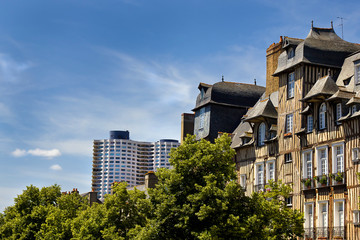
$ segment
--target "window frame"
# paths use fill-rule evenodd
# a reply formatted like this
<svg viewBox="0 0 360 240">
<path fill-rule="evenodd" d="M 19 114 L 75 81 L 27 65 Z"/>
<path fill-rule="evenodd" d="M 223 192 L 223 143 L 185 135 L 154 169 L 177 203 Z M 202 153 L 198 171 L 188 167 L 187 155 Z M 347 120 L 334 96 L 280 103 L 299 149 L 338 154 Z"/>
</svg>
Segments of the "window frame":
<svg viewBox="0 0 360 240">
<path fill-rule="evenodd" d="M 317 227 L 321 227 L 326 228 L 324 227 L 329 227 L 329 201 L 318 201 L 317 216 L 318 216 L 317 219 Z M 324 205 L 325 203 L 326 209 L 326 221 L 321 222 L 323 221 L 321 221 L 323 217 L 323 216 L 319 214 L 322 213 L 322 208 L 320 206 Z M 325 225 L 327 226 L 322 226 L 324 225 L 323 222 L 325 222 Z"/>
<path fill-rule="evenodd" d="M 246 174 L 240 174 L 240 186 L 244 188 L 245 190 L 246 188 L 246 178 L 247 180 Z"/>
<path fill-rule="evenodd" d="M 314 121 L 313 116 L 314 115 L 310 114 L 308 115 L 307 116 L 307 132 L 310 133 L 313 131 L 314 127 Z M 311 123 L 310 125 L 310 120 L 308 119 L 311 119 Z"/>
<path fill-rule="evenodd" d="M 265 169 L 264 170 L 265 165 L 264 167 L 264 162 L 260 162 L 255 164 L 255 185 L 263 185 L 265 184 L 265 180 L 264 176 L 265 177 L 264 171 Z M 260 165 L 262 168 L 262 181 L 260 184 L 259 177 L 259 169 Z"/>
<path fill-rule="evenodd" d="M 302 152 L 303 170 L 303 178 L 305 179 L 309 178 L 313 178 L 313 151 L 314 150 L 310 149 Z M 308 159 L 306 157 L 308 154 L 310 157 L 310 175 L 309 177 L 308 170 Z"/>
<path fill-rule="evenodd" d="M 354 69 L 355 83 L 356 85 L 360 84 L 360 63 L 356 63 L 358 64 L 354 64 Z"/>
<path fill-rule="evenodd" d="M 344 150 L 345 152 L 345 146 L 344 142 L 339 142 L 341 143 L 336 143 L 332 144 L 332 173 L 344 172 L 345 166 L 345 155 Z M 342 157 L 342 166 L 340 166 L 340 170 L 338 164 L 338 163 L 338 157 Z M 342 153 L 338 154 L 337 152 L 337 148 L 340 147 L 341 147 L 342 151 Z"/>
<path fill-rule="evenodd" d="M 316 152 L 317 166 L 317 176 L 327 175 L 329 174 L 328 163 L 329 158 L 328 153 L 328 147 L 326 144 L 325 146 L 321 146 L 316 148 Z M 325 173 L 322 172 L 322 168 L 321 161 L 320 151 L 323 151 L 321 150 L 325 150 L 325 157 L 326 155 L 325 162 Z"/>
<path fill-rule="evenodd" d="M 268 160 L 266 163 L 266 183 L 269 183 L 269 180 L 274 180 L 275 182 L 276 174 L 276 170 L 275 159 L 271 159 L 273 160 Z M 270 173 L 270 165 L 273 165 L 273 170 L 272 168 L 273 173 L 272 171 L 273 176 L 274 177 L 270 178 L 271 174 Z"/>
<path fill-rule="evenodd" d="M 326 114 L 327 116 L 327 107 L 325 102 L 324 102 L 320 104 L 319 109 L 318 118 L 319 126 L 319 130 L 323 130 L 326 129 L 327 125 L 326 123 L 327 121 Z"/>
<path fill-rule="evenodd" d="M 292 133 L 293 131 L 293 113 L 289 114 L 288 113 L 285 117 L 285 134 Z"/>
<path fill-rule="evenodd" d="M 339 120 L 342 116 L 342 103 L 337 103 L 335 106 L 335 112 L 336 124 L 340 125 L 338 124 L 340 124 Z"/>
<path fill-rule="evenodd" d="M 344 227 L 345 225 L 345 199 L 334 199 L 333 204 L 334 204 L 333 209 L 333 223 L 334 227 Z M 342 214 L 343 214 L 342 218 L 342 222 L 341 224 L 340 219 L 337 219 L 338 215 L 336 215 L 336 211 L 338 208 L 338 206 L 337 206 L 340 202 L 342 205 Z"/>
<path fill-rule="evenodd" d="M 304 228 L 314 228 L 314 202 L 307 202 L 309 203 L 304 203 Z M 309 207 L 311 210 L 311 215 L 312 219 L 309 218 L 311 217 L 307 217 L 310 215 L 308 211 L 307 210 Z"/>
<path fill-rule="evenodd" d="M 258 141 L 258 146 L 264 146 L 265 144 L 264 140 L 265 142 L 266 129 L 266 125 L 263 121 L 260 125 L 259 123 L 258 130 L 258 134 L 257 138 L 258 136 L 257 143 Z"/>
<path fill-rule="evenodd" d="M 284 163 L 290 163 L 294 160 L 292 158 L 292 153 L 287 153 L 285 154 L 284 155 Z M 288 157 L 289 155 L 290 157 L 291 158 Z"/>
<path fill-rule="evenodd" d="M 287 99 L 291 99 L 294 98 L 295 92 L 295 72 L 290 72 L 287 77 Z"/>
<path fill-rule="evenodd" d="M 360 224 L 360 210 L 354 210 L 352 211 L 353 213 L 353 223 L 354 225 L 359 226 Z"/>
<path fill-rule="evenodd" d="M 358 147 L 354 147 L 356 148 L 352 148 L 352 161 L 355 162 L 359 162 L 360 160 L 360 148 Z"/>
</svg>

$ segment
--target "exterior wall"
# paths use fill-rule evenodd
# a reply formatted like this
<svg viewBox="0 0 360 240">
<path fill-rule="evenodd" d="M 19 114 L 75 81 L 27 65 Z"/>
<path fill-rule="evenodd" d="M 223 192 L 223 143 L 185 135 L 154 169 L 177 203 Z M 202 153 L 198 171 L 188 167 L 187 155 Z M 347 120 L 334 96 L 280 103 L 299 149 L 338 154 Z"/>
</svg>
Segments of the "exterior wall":
<svg viewBox="0 0 360 240">
<path fill-rule="evenodd" d="M 196 139 L 199 140 L 208 136 L 210 132 L 210 120 L 211 108 L 209 105 L 202 107 L 205 109 L 203 114 L 205 115 L 202 118 L 201 113 L 200 109 L 199 109 L 195 112 L 194 127 L 194 135 L 196 135 Z M 203 121 L 204 121 L 202 128 L 200 122 Z M 200 119 L 203 118 L 203 120 Z"/>
<path fill-rule="evenodd" d="M 194 124 L 195 114 L 189 113 L 183 113 L 181 116 L 181 144 L 182 144 L 184 140 L 187 135 L 188 134 L 193 135 L 194 133 Z"/>
<path fill-rule="evenodd" d="M 274 43 L 271 45 L 269 47 L 266 51 L 266 89 L 265 93 L 267 97 L 268 96 L 272 93 L 278 90 L 279 83 L 279 79 L 277 76 L 273 76 L 273 74 L 277 68 L 278 64 L 278 58 L 280 54 L 284 51 L 282 47 L 283 39 L 281 36 L 280 39 L 279 43 Z"/>
</svg>

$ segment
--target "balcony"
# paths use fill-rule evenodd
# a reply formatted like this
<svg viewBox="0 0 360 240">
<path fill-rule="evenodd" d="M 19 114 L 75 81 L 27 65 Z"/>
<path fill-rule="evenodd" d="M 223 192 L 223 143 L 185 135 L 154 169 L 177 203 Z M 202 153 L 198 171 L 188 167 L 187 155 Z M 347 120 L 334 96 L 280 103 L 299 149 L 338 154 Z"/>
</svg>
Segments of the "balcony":
<svg viewBox="0 0 360 240">
<path fill-rule="evenodd" d="M 330 185 L 330 179 L 328 175 L 320 175 L 315 177 L 316 187 L 317 188 L 329 187 Z"/>
<path fill-rule="evenodd" d="M 345 227 L 343 226 L 336 226 L 338 227 L 333 227 L 332 234 L 332 238 L 335 239 L 345 239 Z"/>
<path fill-rule="evenodd" d="M 308 190 L 314 189 L 315 187 L 314 180 L 311 176 L 310 178 L 305 178 L 301 180 L 302 184 L 302 189 L 303 191 Z"/>
<path fill-rule="evenodd" d="M 346 176 L 345 172 L 337 172 L 339 173 L 335 173 L 331 174 L 332 182 L 332 186 L 334 186 L 345 185 L 346 183 Z"/>
<path fill-rule="evenodd" d="M 265 185 L 263 184 L 259 184 L 254 186 L 254 191 L 257 192 L 264 191 L 264 189 Z"/>
<path fill-rule="evenodd" d="M 316 233 L 317 239 L 328 239 L 329 235 L 329 231 L 328 227 L 320 227 L 316 228 Z"/>
<path fill-rule="evenodd" d="M 315 234 L 314 233 L 314 228 L 304 228 L 304 239 L 307 240 L 312 240 L 316 239 L 314 237 Z"/>
</svg>

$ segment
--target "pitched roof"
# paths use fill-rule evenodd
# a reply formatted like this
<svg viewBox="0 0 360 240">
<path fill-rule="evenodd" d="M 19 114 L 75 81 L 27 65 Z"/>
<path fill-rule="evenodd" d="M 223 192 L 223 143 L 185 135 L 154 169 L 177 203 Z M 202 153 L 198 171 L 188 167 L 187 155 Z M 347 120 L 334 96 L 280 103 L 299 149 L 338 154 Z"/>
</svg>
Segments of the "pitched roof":
<svg viewBox="0 0 360 240">
<path fill-rule="evenodd" d="M 236 128 L 232 134 L 233 134 L 232 142 L 231 143 L 231 148 L 236 148 L 242 145 L 243 143 L 243 137 L 251 137 L 252 132 L 253 133 L 250 123 L 246 122 L 241 122 L 237 128 Z"/>
<path fill-rule="evenodd" d="M 276 119 L 278 116 L 277 111 L 274 106 L 272 102 L 268 97 L 267 99 L 261 100 L 259 100 L 253 108 L 249 111 L 244 120 L 244 121 L 253 122 L 259 122 L 264 120 L 264 118 L 272 118 Z"/>
<path fill-rule="evenodd" d="M 326 100 L 329 101 L 340 99 L 351 99 L 355 94 L 356 93 L 346 91 L 341 89 L 340 89 L 330 97 Z"/>
<path fill-rule="evenodd" d="M 324 100 L 325 96 L 331 95 L 335 94 L 338 90 L 338 87 L 335 82 L 331 76 L 327 75 L 317 80 L 316 82 L 307 94 L 301 101 L 305 101 L 312 102 L 320 100 Z"/>
<path fill-rule="evenodd" d="M 200 93 L 197 98 L 195 108 L 192 110 L 195 111 L 205 105 L 210 103 L 223 105 L 235 107 L 241 107 L 248 108 L 254 105 L 255 103 L 261 96 L 265 91 L 265 87 L 260 86 L 251 84 L 230 82 L 217 82 L 209 87 L 202 98 Z"/>
<path fill-rule="evenodd" d="M 307 37 L 302 41 L 292 41 L 292 45 L 290 44 L 286 45 L 286 37 L 284 43 L 283 48 L 289 48 L 289 46 L 295 47 L 295 56 L 289 59 L 286 51 L 280 54 L 278 61 L 278 66 L 274 74 L 277 75 L 284 71 L 288 70 L 301 63 L 307 63 L 330 67 L 335 67 L 340 68 L 342 65 L 345 58 L 350 54 L 360 50 L 360 45 L 345 41 L 336 34 L 333 28 L 318 28 L 312 27 Z"/>
</svg>

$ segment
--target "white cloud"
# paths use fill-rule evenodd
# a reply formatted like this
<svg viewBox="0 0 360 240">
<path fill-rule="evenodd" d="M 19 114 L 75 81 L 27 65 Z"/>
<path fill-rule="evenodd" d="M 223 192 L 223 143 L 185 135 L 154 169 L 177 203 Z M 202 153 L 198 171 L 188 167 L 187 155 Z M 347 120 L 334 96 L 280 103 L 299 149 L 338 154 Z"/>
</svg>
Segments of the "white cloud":
<svg viewBox="0 0 360 240">
<path fill-rule="evenodd" d="M 32 149 L 28 150 L 18 149 L 14 150 L 11 154 L 15 157 L 22 157 L 28 155 L 36 156 L 41 157 L 52 158 L 57 157 L 61 155 L 61 152 L 57 149 L 46 150 L 37 148 L 36 149 Z"/>
<path fill-rule="evenodd" d="M 56 164 L 54 166 L 53 164 L 50 168 L 51 170 L 58 171 L 62 170 L 62 167 L 60 165 Z"/>
<path fill-rule="evenodd" d="M 30 63 L 24 63 L 18 62 L 14 60 L 9 56 L 5 54 L 1 53 L 0 54 L 0 80 L 8 82 L 12 82 L 16 80 L 18 78 L 19 74 L 28 69 L 31 65 Z"/>
<path fill-rule="evenodd" d="M 27 155 L 27 151 L 25 150 L 19 149 L 14 150 L 11 154 L 15 157 L 22 157 L 26 155 Z"/>
</svg>

